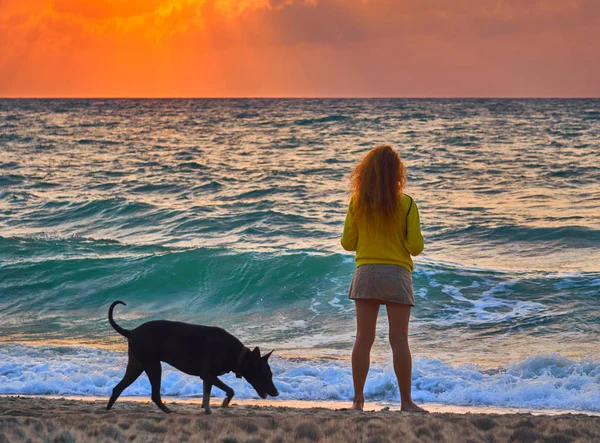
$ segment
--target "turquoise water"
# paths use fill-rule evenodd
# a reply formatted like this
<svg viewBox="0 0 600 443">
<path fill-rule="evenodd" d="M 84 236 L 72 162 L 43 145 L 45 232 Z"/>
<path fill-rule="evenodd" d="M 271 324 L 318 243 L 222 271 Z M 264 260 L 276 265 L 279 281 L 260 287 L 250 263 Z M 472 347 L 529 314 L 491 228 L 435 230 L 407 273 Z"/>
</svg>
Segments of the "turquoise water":
<svg viewBox="0 0 600 443">
<path fill-rule="evenodd" d="M 416 261 L 414 277 L 417 300 L 410 331 L 415 362 L 414 389 L 417 400 L 459 404 L 600 410 L 600 148 L 600 100 L 0 100 L 0 393 L 106 395 L 122 375 L 124 366 L 123 340 L 107 325 L 106 310 L 111 301 L 121 299 L 129 304 L 116 310 L 117 321 L 129 328 L 149 319 L 164 318 L 224 326 L 247 344 L 275 349 L 276 383 L 284 398 L 345 399 L 351 396 L 349 357 L 354 335 L 353 304 L 345 298 L 355 263 L 339 244 L 348 197 L 348 174 L 372 145 L 389 142 L 399 150 L 409 171 L 408 193 L 419 203 L 426 250 Z M 385 313 L 383 308 L 367 395 L 380 400 L 397 400 L 397 389 L 389 361 Z M 167 369 L 164 393 L 183 396 L 201 395 L 201 382 Z M 147 395 L 147 380 L 132 385 L 131 394 Z M 246 385 L 235 391 L 252 397 Z"/>
</svg>

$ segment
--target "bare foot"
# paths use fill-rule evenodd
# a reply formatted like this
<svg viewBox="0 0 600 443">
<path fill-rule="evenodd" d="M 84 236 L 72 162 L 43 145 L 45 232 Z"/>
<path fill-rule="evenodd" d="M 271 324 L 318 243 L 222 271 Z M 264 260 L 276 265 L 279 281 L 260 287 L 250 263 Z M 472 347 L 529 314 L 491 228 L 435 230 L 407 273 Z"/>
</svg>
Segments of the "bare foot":
<svg viewBox="0 0 600 443">
<path fill-rule="evenodd" d="M 429 412 L 422 408 L 418 406 L 412 401 L 408 402 L 403 402 L 401 408 L 402 411 L 410 412 L 429 413 Z"/>
<path fill-rule="evenodd" d="M 351 408 L 352 410 L 363 411 L 364 405 L 364 400 L 354 400 L 353 404 Z"/>
</svg>

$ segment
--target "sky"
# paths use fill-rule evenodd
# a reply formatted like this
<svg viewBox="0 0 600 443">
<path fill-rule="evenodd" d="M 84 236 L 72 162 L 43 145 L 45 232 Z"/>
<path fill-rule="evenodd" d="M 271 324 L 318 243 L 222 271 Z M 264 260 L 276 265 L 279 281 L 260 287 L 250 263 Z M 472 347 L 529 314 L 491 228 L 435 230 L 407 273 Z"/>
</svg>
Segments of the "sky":
<svg viewBox="0 0 600 443">
<path fill-rule="evenodd" d="M 0 97 L 600 97 L 600 0 L 34 0 L 0 0 Z"/>
</svg>

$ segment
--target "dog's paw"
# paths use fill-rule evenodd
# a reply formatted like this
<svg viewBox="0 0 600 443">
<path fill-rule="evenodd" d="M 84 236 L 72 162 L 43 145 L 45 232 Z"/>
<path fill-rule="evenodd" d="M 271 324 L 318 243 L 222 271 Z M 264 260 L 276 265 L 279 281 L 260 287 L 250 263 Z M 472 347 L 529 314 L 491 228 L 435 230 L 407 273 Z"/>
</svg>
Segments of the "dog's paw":
<svg viewBox="0 0 600 443">
<path fill-rule="evenodd" d="M 231 399 L 229 398 L 225 398 L 222 403 L 221 407 L 223 408 L 227 408 L 229 406 Z"/>
<path fill-rule="evenodd" d="M 205 411 L 205 415 L 211 415 L 212 413 L 211 409 L 206 408 Z"/>
</svg>

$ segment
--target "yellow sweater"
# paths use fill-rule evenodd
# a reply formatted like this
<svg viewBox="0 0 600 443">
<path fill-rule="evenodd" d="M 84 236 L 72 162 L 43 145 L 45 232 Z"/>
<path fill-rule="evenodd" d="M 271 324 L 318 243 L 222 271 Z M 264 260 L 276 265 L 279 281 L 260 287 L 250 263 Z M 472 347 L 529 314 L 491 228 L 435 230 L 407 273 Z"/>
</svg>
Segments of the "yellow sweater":
<svg viewBox="0 0 600 443">
<path fill-rule="evenodd" d="M 354 200 L 350 202 L 345 222 L 341 243 L 344 249 L 348 251 L 356 251 L 356 257 L 357 267 L 366 264 L 392 264 L 402 266 L 412 272 L 414 265 L 411 256 L 418 256 L 424 249 L 424 240 L 420 227 L 420 220 L 417 205 L 410 196 L 402 194 L 402 204 L 398 205 L 398 218 L 401 222 L 395 231 L 387 234 L 383 232 L 368 232 L 364 223 L 357 223 L 355 216 L 355 209 Z"/>
</svg>

